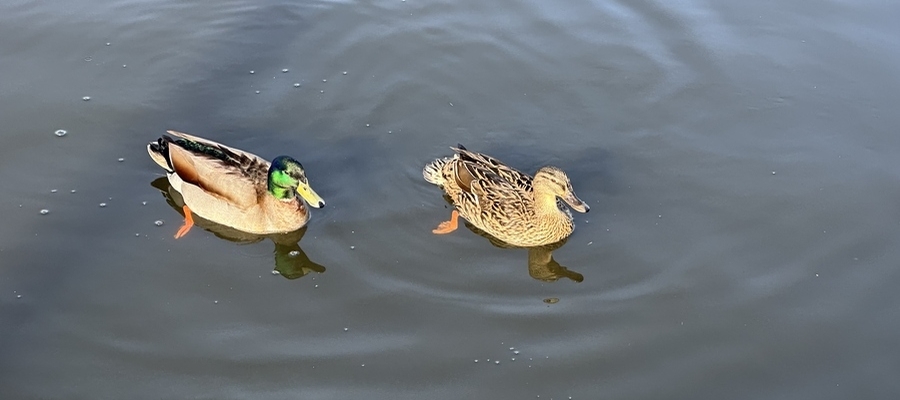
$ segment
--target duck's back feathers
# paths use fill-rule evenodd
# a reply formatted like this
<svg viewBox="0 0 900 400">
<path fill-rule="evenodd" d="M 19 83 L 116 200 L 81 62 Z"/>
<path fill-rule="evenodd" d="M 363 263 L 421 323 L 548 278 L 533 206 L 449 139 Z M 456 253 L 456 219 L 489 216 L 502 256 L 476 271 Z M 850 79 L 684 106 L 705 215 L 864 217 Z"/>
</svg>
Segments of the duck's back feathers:
<svg viewBox="0 0 900 400">
<path fill-rule="evenodd" d="M 245 208 L 257 204 L 267 185 L 267 177 L 269 162 L 254 154 L 230 147 L 219 143 L 180 132 L 170 130 L 168 135 L 164 135 L 148 145 L 148 152 L 153 160 L 167 171 L 177 190 L 187 197 L 192 189 L 183 185 L 195 186 L 210 195 L 220 197 L 239 208 Z"/>
</svg>

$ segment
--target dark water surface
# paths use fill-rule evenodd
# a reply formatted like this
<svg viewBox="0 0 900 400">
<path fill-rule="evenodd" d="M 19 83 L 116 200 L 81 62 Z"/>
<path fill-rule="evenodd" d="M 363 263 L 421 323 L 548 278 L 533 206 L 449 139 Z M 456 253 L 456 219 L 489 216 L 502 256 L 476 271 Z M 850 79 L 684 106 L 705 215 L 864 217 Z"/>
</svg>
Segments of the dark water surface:
<svg viewBox="0 0 900 400">
<path fill-rule="evenodd" d="M 889 399 L 900 395 L 900 155 L 900 3 L 885 1 L 570 1 L 506 0 L 330 2 L 238 1 L 12 1 L 0 4 L 0 216 L 0 399 L 737 399 Z M 269 157 L 287 153 L 302 161 L 314 188 L 329 204 L 315 213 L 299 244 L 243 237 L 206 225 L 174 241 L 181 216 L 154 182 L 163 172 L 147 157 L 144 146 L 168 128 L 197 134 Z M 465 228 L 444 237 L 429 232 L 450 214 L 438 189 L 421 179 L 421 166 L 459 142 L 530 172 L 551 163 L 568 171 L 576 191 L 594 210 L 577 218 L 577 231 L 552 257 L 558 265 L 522 250 L 500 249 Z"/>
</svg>

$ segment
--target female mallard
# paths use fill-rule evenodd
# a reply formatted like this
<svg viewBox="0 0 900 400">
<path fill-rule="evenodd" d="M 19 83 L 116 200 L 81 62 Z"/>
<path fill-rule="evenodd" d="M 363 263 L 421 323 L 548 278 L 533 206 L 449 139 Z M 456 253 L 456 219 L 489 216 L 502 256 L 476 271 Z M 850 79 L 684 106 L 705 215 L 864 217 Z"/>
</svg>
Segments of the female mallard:
<svg viewBox="0 0 900 400">
<path fill-rule="evenodd" d="M 168 178 L 174 189 L 182 195 L 184 201 L 185 223 L 176 234 L 176 239 L 184 236 L 193 224 L 192 211 L 205 219 L 243 231 L 256 234 L 267 234 L 291 232 L 304 226 L 310 217 L 303 200 L 316 209 L 326 204 L 310 187 L 301 164 L 289 156 L 279 156 L 270 163 L 256 155 L 209 140 L 171 130 L 156 141 L 147 145 L 148 153 L 154 161 L 167 171 Z"/>
<path fill-rule="evenodd" d="M 571 213 L 556 200 L 560 198 L 576 211 L 586 213 L 590 208 L 575 195 L 567 175 L 557 167 L 544 166 L 532 177 L 505 165 L 498 160 L 486 155 L 466 150 L 462 145 L 458 145 L 453 156 L 437 159 L 425 166 L 423 174 L 427 181 L 441 187 L 450 198 L 457 209 L 452 212 L 450 221 L 442 222 L 433 232 L 437 234 L 453 232 L 458 226 L 457 219 L 460 215 L 476 227 L 501 240 L 515 246 L 526 247 L 541 246 L 557 242 L 569 236 L 574 228 Z"/>
</svg>

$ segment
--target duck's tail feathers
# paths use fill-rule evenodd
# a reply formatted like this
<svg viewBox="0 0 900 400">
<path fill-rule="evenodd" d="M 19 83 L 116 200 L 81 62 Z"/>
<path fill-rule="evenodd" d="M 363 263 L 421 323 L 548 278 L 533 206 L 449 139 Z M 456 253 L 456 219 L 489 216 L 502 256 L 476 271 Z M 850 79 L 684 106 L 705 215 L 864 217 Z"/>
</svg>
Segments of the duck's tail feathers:
<svg viewBox="0 0 900 400">
<path fill-rule="evenodd" d="M 155 162 L 169 173 L 173 173 L 174 169 L 169 159 L 168 147 L 173 138 L 164 135 L 154 142 L 150 142 L 147 146 L 148 153 L 153 161 Z"/>
<path fill-rule="evenodd" d="M 430 183 L 440 186 L 442 186 L 444 182 L 444 179 L 442 171 L 445 166 L 452 158 L 450 157 L 443 157 L 435 160 L 427 164 L 423 169 L 423 175 L 424 179 Z"/>
</svg>

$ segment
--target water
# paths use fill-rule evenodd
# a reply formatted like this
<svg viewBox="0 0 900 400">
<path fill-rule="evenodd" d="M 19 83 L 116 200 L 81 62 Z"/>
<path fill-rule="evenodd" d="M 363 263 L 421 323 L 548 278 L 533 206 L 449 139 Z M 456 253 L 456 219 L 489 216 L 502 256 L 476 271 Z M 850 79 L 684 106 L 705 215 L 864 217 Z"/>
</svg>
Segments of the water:
<svg viewBox="0 0 900 400">
<path fill-rule="evenodd" d="M 14 1 L 0 5 L 0 120 L 4 121 L 0 151 L 0 214 L 0 398 L 157 398 L 356 399 L 562 398 L 791 399 L 895 398 L 900 391 L 898 345 L 900 199 L 900 119 L 894 109 L 900 98 L 899 6 L 889 2 L 564 2 L 522 1 L 230 2 L 114 1 L 99 5 L 78 0 L 66 4 Z M 185 238 L 174 240 L 182 216 L 144 147 L 168 128 L 198 134 L 271 158 L 284 152 L 302 161 L 314 189 L 329 203 L 297 238 L 253 237 L 199 223 Z M 577 231 L 553 256 L 499 248 L 465 228 L 439 237 L 429 231 L 450 215 L 438 189 L 421 180 L 421 166 L 458 143 L 491 154 L 527 172 L 550 163 L 567 170 L 576 191 L 594 210 L 577 218 Z M 49 134 L 61 127 L 72 133 L 63 140 Z M 523 353 L 508 362 L 510 345 Z"/>
</svg>

